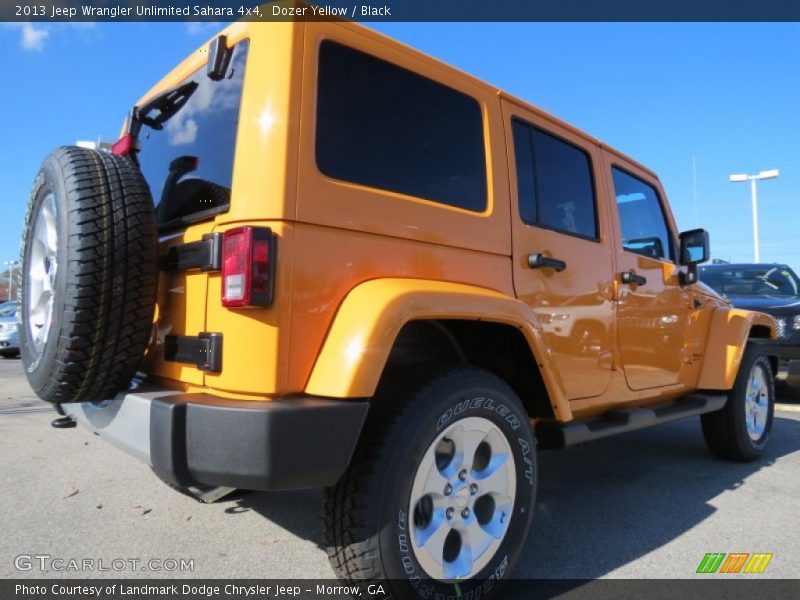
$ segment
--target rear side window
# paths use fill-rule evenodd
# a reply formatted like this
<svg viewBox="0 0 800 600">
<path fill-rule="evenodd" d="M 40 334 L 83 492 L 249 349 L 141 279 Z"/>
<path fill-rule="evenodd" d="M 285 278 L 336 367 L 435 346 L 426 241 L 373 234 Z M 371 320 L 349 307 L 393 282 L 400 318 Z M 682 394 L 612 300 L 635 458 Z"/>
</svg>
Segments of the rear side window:
<svg viewBox="0 0 800 600">
<path fill-rule="evenodd" d="M 197 85 L 185 105 L 165 122 L 160 130 L 144 127 L 140 135 L 141 150 L 138 154 L 138 159 L 156 204 L 158 220 L 162 227 L 201 219 L 229 209 L 233 166 L 248 44 L 245 40 L 235 46 L 227 75 L 218 82 L 207 77 L 205 65 L 182 83 L 195 82 Z"/>
<path fill-rule="evenodd" d="M 522 220 L 527 224 L 594 240 L 598 239 L 598 232 L 591 160 L 588 154 L 580 148 L 517 119 L 512 122 L 517 178 L 519 210 Z"/>
<path fill-rule="evenodd" d="M 612 173 L 620 224 L 623 249 L 652 258 L 668 260 L 673 256 L 674 252 L 669 230 L 658 194 L 652 186 L 620 169 L 614 167 Z"/>
<path fill-rule="evenodd" d="M 476 100 L 460 92 L 390 63 L 337 43 L 326 41 L 320 47 L 317 112 L 316 159 L 319 170 L 329 177 L 434 201 L 474 211 L 485 211 L 487 204 L 486 166 L 481 109 Z"/>
</svg>

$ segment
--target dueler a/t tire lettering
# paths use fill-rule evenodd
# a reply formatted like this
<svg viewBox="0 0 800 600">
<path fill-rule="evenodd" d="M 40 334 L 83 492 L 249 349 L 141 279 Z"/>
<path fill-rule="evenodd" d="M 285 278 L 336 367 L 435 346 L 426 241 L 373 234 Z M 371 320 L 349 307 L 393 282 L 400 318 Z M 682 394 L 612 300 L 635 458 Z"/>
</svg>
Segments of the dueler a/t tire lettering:
<svg viewBox="0 0 800 600">
<path fill-rule="evenodd" d="M 512 389 L 495 375 L 483 369 L 467 366 L 451 366 L 412 382 L 407 377 L 385 378 L 373 400 L 359 445 L 347 471 L 336 485 L 326 491 L 324 519 L 327 550 L 333 569 L 340 578 L 351 583 L 382 582 L 390 598 L 474 597 L 486 598 L 494 594 L 502 580 L 509 577 L 525 543 L 533 512 L 536 489 L 536 444 L 526 411 Z M 514 500 L 504 537 L 483 567 L 468 578 L 442 580 L 427 572 L 412 545 L 415 541 L 410 530 L 416 517 L 410 507 L 412 488 L 425 453 L 448 427 L 468 420 L 489 423 L 496 435 L 502 435 L 513 457 Z"/>
</svg>

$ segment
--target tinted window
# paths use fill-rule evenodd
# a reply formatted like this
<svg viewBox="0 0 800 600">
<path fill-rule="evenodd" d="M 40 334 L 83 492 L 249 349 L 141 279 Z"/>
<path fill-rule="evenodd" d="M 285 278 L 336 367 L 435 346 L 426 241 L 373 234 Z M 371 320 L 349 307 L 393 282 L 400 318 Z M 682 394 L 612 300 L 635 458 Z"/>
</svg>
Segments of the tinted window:
<svg viewBox="0 0 800 600">
<path fill-rule="evenodd" d="M 725 267 L 701 268 L 699 272 L 702 281 L 713 288 L 719 293 L 727 295 L 764 295 L 797 297 L 800 293 L 800 283 L 793 271 L 786 266 L 767 265 L 761 266 L 754 265 L 745 267 L 737 266 Z"/>
<path fill-rule="evenodd" d="M 324 42 L 320 48 L 316 144 L 317 168 L 330 177 L 427 199 L 475 211 L 485 211 L 487 190 L 481 107 L 473 98 L 395 65 L 333 42 Z"/>
<path fill-rule="evenodd" d="M 243 41 L 235 46 L 227 76 L 218 82 L 208 78 L 204 66 L 183 82 L 193 81 L 197 84 L 187 102 L 179 111 L 165 122 L 161 130 L 144 127 L 140 136 L 141 148 L 138 157 L 143 172 L 150 186 L 154 200 L 158 206 L 158 218 L 161 223 L 191 216 L 203 216 L 227 210 L 230 200 L 234 156 L 248 43 Z M 197 168 L 186 173 L 196 163 Z"/>
<path fill-rule="evenodd" d="M 588 238 L 597 239 L 598 233 L 590 157 L 581 149 L 528 124 L 515 120 L 512 125 L 513 131 L 520 217 L 528 224 Z"/>
<path fill-rule="evenodd" d="M 19 309 L 20 303 L 12 301 L 8 301 L 0 305 L 0 317 L 8 317 L 16 315 Z"/>
<path fill-rule="evenodd" d="M 623 249 L 653 258 L 668 259 L 673 256 L 673 245 L 662 207 L 657 192 L 652 186 L 633 176 L 614 167 L 612 171 L 621 230 Z"/>
</svg>

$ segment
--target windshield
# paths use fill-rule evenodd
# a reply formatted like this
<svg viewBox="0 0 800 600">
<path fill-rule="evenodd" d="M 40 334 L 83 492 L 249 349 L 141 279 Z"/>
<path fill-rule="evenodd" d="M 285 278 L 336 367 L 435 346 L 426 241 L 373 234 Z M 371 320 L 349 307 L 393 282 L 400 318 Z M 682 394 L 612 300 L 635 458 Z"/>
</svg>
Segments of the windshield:
<svg viewBox="0 0 800 600">
<path fill-rule="evenodd" d="M 244 40 L 234 47 L 228 72 L 223 79 L 216 81 L 207 76 L 205 66 L 194 73 L 171 93 L 182 99 L 164 108 L 160 106 L 155 107 L 162 113 L 155 118 L 144 118 L 139 140 L 141 147 L 138 158 L 141 169 L 150 187 L 157 210 L 157 217 L 161 229 L 178 227 L 187 222 L 203 219 L 229 209 L 234 157 L 248 43 Z"/>
<path fill-rule="evenodd" d="M 719 293 L 725 295 L 773 295 L 794 297 L 800 295 L 800 282 L 792 270 L 786 266 L 763 265 L 765 266 L 758 266 L 700 269 L 700 279 Z"/>
<path fill-rule="evenodd" d="M 19 302 L 6 302 L 0 306 L 0 317 L 9 317 L 15 315 L 19 307 Z"/>
</svg>

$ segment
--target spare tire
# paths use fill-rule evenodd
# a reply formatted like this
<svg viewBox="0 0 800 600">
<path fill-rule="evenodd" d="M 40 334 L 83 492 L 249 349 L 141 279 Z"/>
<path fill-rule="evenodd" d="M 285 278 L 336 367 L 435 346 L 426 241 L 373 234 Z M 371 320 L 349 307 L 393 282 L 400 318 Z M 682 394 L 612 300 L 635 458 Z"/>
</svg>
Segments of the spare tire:
<svg viewBox="0 0 800 600">
<path fill-rule="evenodd" d="M 19 333 L 22 360 L 30 386 L 41 399 L 55 403 L 105 400 L 129 385 L 141 362 L 152 330 L 157 284 L 157 238 L 154 208 L 149 189 L 134 160 L 86 148 L 65 147 L 55 150 L 45 160 L 35 180 L 29 200 L 22 243 L 22 322 Z"/>
</svg>

